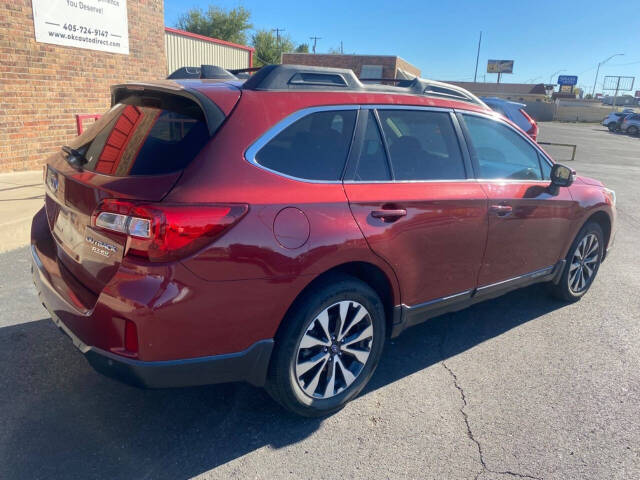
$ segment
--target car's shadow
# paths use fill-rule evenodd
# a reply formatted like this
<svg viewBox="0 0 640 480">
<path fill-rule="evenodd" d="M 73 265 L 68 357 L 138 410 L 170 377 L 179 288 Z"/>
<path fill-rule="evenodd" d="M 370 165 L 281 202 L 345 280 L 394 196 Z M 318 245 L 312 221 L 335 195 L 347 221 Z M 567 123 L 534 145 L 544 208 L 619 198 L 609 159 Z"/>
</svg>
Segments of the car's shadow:
<svg viewBox="0 0 640 480">
<path fill-rule="evenodd" d="M 171 390 L 140 390 L 103 377 L 92 370 L 66 337 L 61 334 L 48 319 L 0 328 L 0 478 L 122 478 L 185 479 L 204 472 L 265 446 L 279 448 L 303 440 L 318 428 L 322 420 L 300 418 L 289 414 L 271 400 L 263 390 L 242 384 L 235 384 Z M 380 365 L 363 395 L 502 334 L 563 305 L 549 297 L 542 286 L 534 286 L 476 306 L 461 312 L 433 319 L 388 342 Z"/>
</svg>

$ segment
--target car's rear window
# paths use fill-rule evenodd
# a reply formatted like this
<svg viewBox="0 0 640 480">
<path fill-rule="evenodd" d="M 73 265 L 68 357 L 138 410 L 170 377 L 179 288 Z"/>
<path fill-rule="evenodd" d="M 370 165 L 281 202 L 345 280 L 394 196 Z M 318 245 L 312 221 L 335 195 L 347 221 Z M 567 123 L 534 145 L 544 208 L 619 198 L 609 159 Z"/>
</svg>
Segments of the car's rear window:
<svg viewBox="0 0 640 480">
<path fill-rule="evenodd" d="M 86 162 L 83 169 L 114 176 L 158 175 L 183 170 L 205 145 L 210 136 L 204 116 L 198 106 L 190 102 L 173 101 L 170 108 L 158 102 L 146 102 L 131 97 L 115 105 L 90 129 L 73 142 L 74 147 L 85 155 Z"/>
</svg>

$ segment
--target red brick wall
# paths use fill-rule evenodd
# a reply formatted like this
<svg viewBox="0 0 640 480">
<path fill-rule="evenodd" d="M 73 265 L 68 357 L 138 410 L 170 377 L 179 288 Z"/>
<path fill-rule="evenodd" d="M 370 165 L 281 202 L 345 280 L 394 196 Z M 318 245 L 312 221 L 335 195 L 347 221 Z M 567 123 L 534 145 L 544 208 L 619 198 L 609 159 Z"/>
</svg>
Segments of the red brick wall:
<svg viewBox="0 0 640 480">
<path fill-rule="evenodd" d="M 127 81 L 160 79 L 166 77 L 163 0 L 127 0 L 130 55 L 125 55 L 35 42 L 35 38 L 31 0 L 1 0 L 0 5 L 0 171 L 36 169 L 43 163 L 44 159 L 76 134 L 75 114 L 103 113 L 110 105 L 110 85 Z"/>
<path fill-rule="evenodd" d="M 396 78 L 396 68 L 401 68 L 420 77 L 420 70 L 402 59 L 394 56 L 358 55 L 318 54 L 309 54 L 285 53 L 282 57 L 282 64 L 317 66 L 352 69 L 357 77 L 361 78 L 361 70 L 363 65 L 383 65 L 382 77 L 386 78 Z"/>
</svg>

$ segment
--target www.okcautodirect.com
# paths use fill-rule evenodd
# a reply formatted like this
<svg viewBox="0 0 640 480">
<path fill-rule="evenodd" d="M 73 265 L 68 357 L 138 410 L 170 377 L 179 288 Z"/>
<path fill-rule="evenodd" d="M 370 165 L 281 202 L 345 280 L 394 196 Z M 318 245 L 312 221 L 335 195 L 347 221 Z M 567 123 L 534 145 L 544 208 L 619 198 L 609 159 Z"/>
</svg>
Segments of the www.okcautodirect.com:
<svg viewBox="0 0 640 480">
<path fill-rule="evenodd" d="M 113 41 L 100 38 L 77 35 L 73 33 L 62 33 L 51 31 L 47 31 L 50 37 L 73 40 L 78 41 L 89 44 L 94 44 L 113 47 L 120 47 L 120 41 Z"/>
</svg>

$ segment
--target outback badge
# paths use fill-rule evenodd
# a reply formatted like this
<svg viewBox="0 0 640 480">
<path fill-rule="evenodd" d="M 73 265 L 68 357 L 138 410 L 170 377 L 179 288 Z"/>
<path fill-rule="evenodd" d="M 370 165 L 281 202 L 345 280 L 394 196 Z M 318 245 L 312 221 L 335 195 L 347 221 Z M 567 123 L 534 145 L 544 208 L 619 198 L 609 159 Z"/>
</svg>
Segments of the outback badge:
<svg viewBox="0 0 640 480">
<path fill-rule="evenodd" d="M 117 253 L 117 246 L 95 239 L 91 236 L 86 236 L 85 239 L 91 246 L 91 252 L 101 255 L 105 257 L 109 257 L 113 253 Z"/>
</svg>

